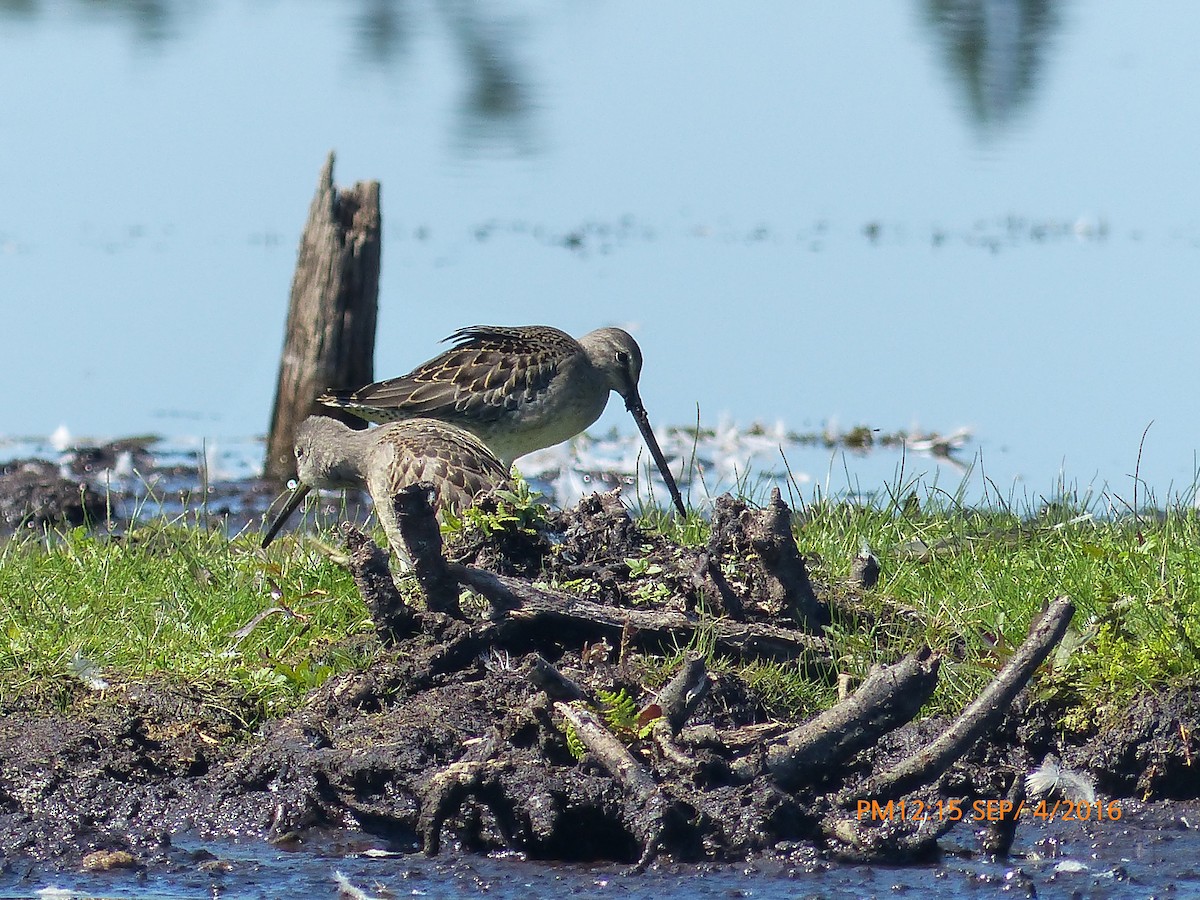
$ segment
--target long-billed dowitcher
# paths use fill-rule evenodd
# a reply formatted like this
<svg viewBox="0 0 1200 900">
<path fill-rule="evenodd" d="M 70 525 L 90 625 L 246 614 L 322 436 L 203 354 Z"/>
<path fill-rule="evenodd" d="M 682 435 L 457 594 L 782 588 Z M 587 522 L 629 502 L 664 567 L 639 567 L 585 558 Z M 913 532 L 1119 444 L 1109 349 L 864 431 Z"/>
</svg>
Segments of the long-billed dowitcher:
<svg viewBox="0 0 1200 900">
<path fill-rule="evenodd" d="M 405 375 L 351 391 L 331 391 L 318 398 L 321 403 L 346 410 L 370 422 L 390 422 L 419 416 L 438 419 L 467 429 L 482 439 L 505 464 L 524 454 L 564 441 L 582 432 L 602 415 L 611 390 L 619 393 L 631 413 L 681 515 L 687 513 L 674 478 L 652 430 L 637 388 L 644 358 L 633 336 L 618 328 L 599 328 L 576 340 L 561 330 L 546 326 L 474 326 L 457 331 L 445 340 L 455 342 L 453 347 Z"/>
<path fill-rule="evenodd" d="M 354 430 L 330 417 L 310 416 L 297 429 L 295 445 L 299 483 L 262 540 L 262 547 L 266 547 L 312 488 L 366 488 L 371 495 L 377 517 L 384 528 L 394 553 L 404 555 L 391 498 L 405 487 L 424 481 L 433 484 L 435 508 L 449 507 L 456 512 L 469 505 L 477 495 L 508 482 L 508 470 L 476 436 L 453 425 L 429 418 L 414 418 L 367 430 Z"/>
</svg>

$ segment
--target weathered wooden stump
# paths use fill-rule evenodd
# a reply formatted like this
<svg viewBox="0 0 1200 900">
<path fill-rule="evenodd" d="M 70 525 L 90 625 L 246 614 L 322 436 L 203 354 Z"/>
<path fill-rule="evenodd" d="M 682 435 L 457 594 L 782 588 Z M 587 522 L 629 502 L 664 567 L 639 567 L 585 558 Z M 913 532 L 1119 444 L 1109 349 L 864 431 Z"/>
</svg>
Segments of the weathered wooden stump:
<svg viewBox="0 0 1200 900">
<path fill-rule="evenodd" d="M 324 389 L 357 387 L 372 382 L 381 249 L 380 182 L 357 182 L 351 189 L 339 191 L 333 183 L 334 155 L 331 151 L 322 170 L 301 241 L 291 291 L 285 337 L 268 437 L 264 476 L 282 482 L 295 476 L 294 435 L 298 423 L 315 412 L 342 418 L 349 424 L 359 424 L 357 418 L 317 407 L 315 399 Z"/>
</svg>

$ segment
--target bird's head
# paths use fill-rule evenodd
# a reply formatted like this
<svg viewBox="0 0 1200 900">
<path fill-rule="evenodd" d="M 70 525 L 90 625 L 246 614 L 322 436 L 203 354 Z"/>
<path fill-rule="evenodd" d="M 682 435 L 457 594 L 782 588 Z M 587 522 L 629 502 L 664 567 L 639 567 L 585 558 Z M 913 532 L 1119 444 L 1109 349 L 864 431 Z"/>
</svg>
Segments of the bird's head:
<svg viewBox="0 0 1200 900">
<path fill-rule="evenodd" d="M 603 374 L 611 390 L 617 392 L 625 401 L 628 409 L 641 405 L 638 389 L 643 360 L 640 348 L 632 336 L 621 328 L 607 327 L 595 330 L 581 337 L 579 341 L 592 365 Z"/>
<path fill-rule="evenodd" d="M 299 481 L 312 487 L 334 488 L 355 486 L 359 482 L 358 467 L 350 458 L 349 447 L 360 432 L 356 432 L 340 421 L 324 416 L 310 416 L 296 428 L 294 448 L 297 464 L 297 477 Z"/>
</svg>

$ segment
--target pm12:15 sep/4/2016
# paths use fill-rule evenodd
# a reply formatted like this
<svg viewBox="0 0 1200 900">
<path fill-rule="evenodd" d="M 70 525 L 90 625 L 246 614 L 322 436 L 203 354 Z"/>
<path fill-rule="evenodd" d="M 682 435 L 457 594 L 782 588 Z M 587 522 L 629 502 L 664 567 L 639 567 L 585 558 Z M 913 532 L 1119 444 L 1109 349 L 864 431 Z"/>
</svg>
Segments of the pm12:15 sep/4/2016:
<svg viewBox="0 0 1200 900">
<path fill-rule="evenodd" d="M 894 821 L 998 821 L 1025 816 L 1050 821 L 1117 821 L 1122 817 L 1122 810 L 1118 800 L 1089 802 L 1064 800 L 1013 801 L 1000 799 L 975 801 L 968 806 L 958 798 L 927 803 L 921 800 L 888 801 L 882 804 L 877 801 L 859 800 L 857 804 L 857 816 L 859 820 L 883 822 Z"/>
</svg>

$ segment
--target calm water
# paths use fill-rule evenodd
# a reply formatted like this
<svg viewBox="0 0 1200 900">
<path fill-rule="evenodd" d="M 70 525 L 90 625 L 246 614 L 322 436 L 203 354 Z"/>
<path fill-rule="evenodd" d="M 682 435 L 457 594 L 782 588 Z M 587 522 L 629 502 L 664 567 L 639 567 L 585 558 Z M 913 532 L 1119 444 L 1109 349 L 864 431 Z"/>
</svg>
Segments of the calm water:
<svg viewBox="0 0 1200 900">
<path fill-rule="evenodd" d="M 765 862 L 703 868 L 664 866 L 633 877 L 617 866 L 556 866 L 505 858 L 444 856 L 430 861 L 419 854 L 371 857 L 369 841 L 341 843 L 306 852 L 281 852 L 261 843 L 218 843 L 180 839 L 168 853 L 174 861 L 143 877 L 117 872 L 100 876 L 54 875 L 33 871 L 0 872 L 0 898 L 50 897 L 49 888 L 72 892 L 59 897 L 149 898 L 257 898 L 337 896 L 336 872 L 372 897 L 488 897 L 506 900 L 571 896 L 641 900 L 684 896 L 698 900 L 892 897 L 900 895 L 987 896 L 1003 893 L 1014 896 L 1116 898 L 1158 896 L 1193 897 L 1200 893 L 1200 835 L 1197 806 L 1131 805 L 1120 823 L 1063 823 L 1019 828 L 1012 858 L 1001 862 L 976 856 L 972 837 L 959 827 L 942 842 L 948 852 L 939 863 L 908 867 L 836 865 L 815 861 L 791 865 Z M 201 871 L 201 861 L 220 860 L 220 870 Z"/>
<path fill-rule="evenodd" d="M 614 322 L 634 329 L 647 355 L 642 392 L 655 425 L 780 423 L 799 432 L 862 425 L 885 430 L 974 428 L 977 441 L 966 449 L 1003 492 L 1052 493 L 1058 480 L 1129 496 L 1142 433 L 1151 422 L 1139 473 L 1159 498 L 1194 483 L 1197 446 L 1193 341 L 1200 328 L 1195 292 L 1200 243 L 1197 6 L 1191 2 L 1101 3 L 1007 0 L 754 4 L 514 2 L 8 0 L 0 4 L 0 196 L 0 291 L 6 322 L 0 436 L 44 438 L 60 426 L 93 438 L 149 432 L 223 445 L 251 439 L 266 428 L 298 235 L 324 154 L 336 148 L 338 181 L 382 180 L 385 239 L 376 374 L 396 375 L 436 352 L 439 339 L 468 322 L 550 322 L 575 332 Z M 898 467 L 826 454 L 801 467 L 819 484 L 828 470 L 874 486 Z M 616 403 L 598 427 L 634 431 Z"/>
</svg>

